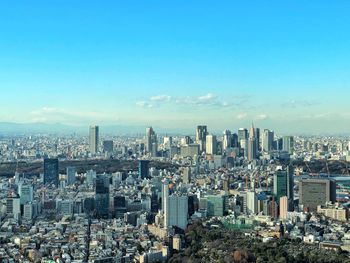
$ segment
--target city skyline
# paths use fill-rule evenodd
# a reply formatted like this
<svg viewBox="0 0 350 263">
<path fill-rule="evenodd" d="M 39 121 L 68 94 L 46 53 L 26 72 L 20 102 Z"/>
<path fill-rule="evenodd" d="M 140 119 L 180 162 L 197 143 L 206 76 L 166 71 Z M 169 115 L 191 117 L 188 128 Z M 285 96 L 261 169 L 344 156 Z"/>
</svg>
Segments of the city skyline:
<svg viewBox="0 0 350 263">
<path fill-rule="evenodd" d="M 216 5 L 208 2 L 180 2 L 175 4 L 153 1 L 132 6 L 126 3 L 105 1 L 104 5 L 89 3 L 63 1 L 58 5 L 38 1 L 34 3 L 1 3 L 0 17 L 2 38 L 0 45 L 0 85 L 3 99 L 0 105 L 0 122 L 62 124 L 76 126 L 87 126 L 93 123 L 102 125 L 150 126 L 190 130 L 198 124 L 207 124 L 211 131 L 249 127 L 252 120 L 259 127 L 273 129 L 282 133 L 347 133 L 350 129 L 350 117 L 347 99 L 350 94 L 349 83 L 349 38 L 346 33 L 350 19 L 348 15 L 350 4 L 344 1 L 333 3 L 326 1 L 292 1 L 246 4 L 223 1 Z"/>
</svg>

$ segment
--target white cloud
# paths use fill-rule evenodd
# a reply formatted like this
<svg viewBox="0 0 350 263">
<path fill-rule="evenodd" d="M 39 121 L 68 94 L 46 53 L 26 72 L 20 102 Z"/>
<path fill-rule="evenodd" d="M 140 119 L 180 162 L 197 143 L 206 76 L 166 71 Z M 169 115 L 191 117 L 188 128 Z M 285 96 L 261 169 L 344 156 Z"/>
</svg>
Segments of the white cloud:
<svg viewBox="0 0 350 263">
<path fill-rule="evenodd" d="M 136 105 L 140 107 L 151 108 L 154 106 L 150 103 L 146 101 L 139 101 L 135 103 L 137 104 Z"/>
<path fill-rule="evenodd" d="M 158 96 L 154 96 L 150 97 L 150 101 L 162 102 L 166 102 L 171 100 L 171 96 L 165 95 L 156 95 Z"/>
<path fill-rule="evenodd" d="M 247 118 L 248 114 L 246 113 L 241 113 L 237 115 L 237 119 L 242 120 Z"/>
<path fill-rule="evenodd" d="M 256 116 L 256 120 L 265 120 L 269 117 L 265 114 L 260 114 Z"/>
</svg>

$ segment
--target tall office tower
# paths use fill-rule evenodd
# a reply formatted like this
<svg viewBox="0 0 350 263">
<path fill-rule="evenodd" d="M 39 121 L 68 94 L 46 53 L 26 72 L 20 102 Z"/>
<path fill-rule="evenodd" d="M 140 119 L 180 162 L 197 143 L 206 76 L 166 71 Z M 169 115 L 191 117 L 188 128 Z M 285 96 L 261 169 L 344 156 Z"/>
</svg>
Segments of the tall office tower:
<svg viewBox="0 0 350 263">
<path fill-rule="evenodd" d="M 33 202 L 33 185 L 29 184 L 19 184 L 19 191 L 20 200 L 20 204 L 23 205 L 29 202 Z"/>
<path fill-rule="evenodd" d="M 233 133 L 231 136 L 231 147 L 239 147 L 239 143 L 238 136 L 236 133 Z"/>
<path fill-rule="evenodd" d="M 243 148 L 244 153 L 244 157 L 247 158 L 248 158 L 248 140 L 246 139 L 242 139 L 240 142 L 240 146 L 242 150 Z"/>
<path fill-rule="evenodd" d="M 51 159 L 45 158 L 44 161 L 44 184 L 54 184 L 57 188 L 59 184 L 59 164 L 58 159 Z"/>
<path fill-rule="evenodd" d="M 90 126 L 89 133 L 89 145 L 90 153 L 93 154 L 97 154 L 99 150 L 99 126 Z"/>
<path fill-rule="evenodd" d="M 97 175 L 96 179 L 95 192 L 96 213 L 97 217 L 102 218 L 108 218 L 109 214 L 109 178 L 105 175 Z"/>
<path fill-rule="evenodd" d="M 287 219 L 288 205 L 288 197 L 286 196 L 282 196 L 284 197 L 280 197 L 279 202 L 280 214 L 279 212 L 280 216 L 280 219 Z"/>
<path fill-rule="evenodd" d="M 248 191 L 247 194 L 246 199 L 247 197 L 247 213 L 250 214 L 256 214 L 258 211 L 258 202 L 257 197 L 255 191 Z"/>
<path fill-rule="evenodd" d="M 265 152 L 269 152 L 273 149 L 274 133 L 274 132 L 267 129 L 264 129 L 262 136 L 262 150 Z"/>
<path fill-rule="evenodd" d="M 76 168 L 71 166 L 66 168 L 67 182 L 68 185 L 73 185 L 76 181 Z"/>
<path fill-rule="evenodd" d="M 232 136 L 230 131 L 229 130 L 225 130 L 223 133 L 222 148 L 222 150 L 226 150 L 228 148 L 232 146 Z"/>
<path fill-rule="evenodd" d="M 104 140 L 103 143 L 103 152 L 106 153 L 113 153 L 113 141 L 111 140 Z"/>
<path fill-rule="evenodd" d="M 293 136 L 283 136 L 282 141 L 283 147 L 282 149 L 290 154 L 293 154 L 294 150 L 294 140 Z"/>
<path fill-rule="evenodd" d="M 253 124 L 252 126 L 249 133 L 248 148 L 248 161 L 252 161 L 252 160 L 256 159 L 257 155 L 257 143 L 255 131 Z"/>
<path fill-rule="evenodd" d="M 188 220 L 188 196 L 172 195 L 168 197 L 168 202 L 169 208 L 166 213 L 165 218 L 167 218 L 168 222 L 168 226 L 176 226 L 184 230 L 185 229 L 187 228 Z"/>
<path fill-rule="evenodd" d="M 214 135 L 207 135 L 206 138 L 206 153 L 209 154 L 213 155 L 217 154 L 217 143 L 216 136 Z"/>
<path fill-rule="evenodd" d="M 247 140 L 248 138 L 248 130 L 244 128 L 239 128 L 238 131 L 238 141 L 240 144 L 241 140 Z"/>
<path fill-rule="evenodd" d="M 223 195 L 208 195 L 207 198 L 207 214 L 209 217 L 212 216 L 224 216 L 227 210 L 226 209 L 226 203 L 227 197 Z"/>
<path fill-rule="evenodd" d="M 114 199 L 114 213 L 116 218 L 124 218 L 124 215 L 127 211 L 126 205 L 126 201 L 125 196 L 115 196 Z"/>
<path fill-rule="evenodd" d="M 20 198 L 18 197 L 8 197 L 6 201 L 6 210 L 7 214 L 8 214 L 12 215 L 14 219 L 19 220 L 21 214 L 20 205 Z"/>
<path fill-rule="evenodd" d="M 167 228 L 170 226 L 169 223 L 169 182 L 166 178 L 163 182 L 162 187 L 162 210 L 164 217 L 164 227 Z"/>
<path fill-rule="evenodd" d="M 196 143 L 200 145 L 200 151 L 205 151 L 206 143 L 206 137 L 208 134 L 207 130 L 207 126 L 203 125 L 198 125 L 196 131 Z"/>
<path fill-rule="evenodd" d="M 254 133 L 256 141 L 256 145 L 257 153 L 259 152 L 260 148 L 260 128 L 254 128 Z"/>
<path fill-rule="evenodd" d="M 182 179 L 183 183 L 187 184 L 191 182 L 191 168 L 189 167 L 183 167 L 182 170 Z"/>
<path fill-rule="evenodd" d="M 316 211 L 318 205 L 323 205 L 327 202 L 336 202 L 336 184 L 334 180 L 324 179 L 304 179 L 299 182 L 299 204 L 302 205 L 304 209 L 308 209 L 310 211 Z"/>
<path fill-rule="evenodd" d="M 148 160 L 139 160 L 138 163 L 138 169 L 139 177 L 142 179 L 149 178 L 149 165 L 150 161 Z"/>
<path fill-rule="evenodd" d="M 165 149 L 171 149 L 171 147 L 173 143 L 172 137 L 171 136 L 167 136 L 163 138 L 163 144 Z"/>
<path fill-rule="evenodd" d="M 156 151 L 157 153 L 158 147 L 157 136 L 152 127 L 148 127 L 147 129 L 146 127 L 146 140 L 145 144 L 146 150 L 145 148 L 146 152 L 147 152 L 151 154 L 151 156 L 156 156 Z"/>
<path fill-rule="evenodd" d="M 284 196 L 287 196 L 288 200 L 288 209 L 289 211 L 293 211 L 294 207 L 293 208 L 294 196 L 294 174 L 292 166 L 288 165 L 283 171 L 282 168 L 277 170 L 274 175 L 273 190 L 274 196 L 276 197 L 276 201 L 279 202 L 280 198 Z"/>
</svg>

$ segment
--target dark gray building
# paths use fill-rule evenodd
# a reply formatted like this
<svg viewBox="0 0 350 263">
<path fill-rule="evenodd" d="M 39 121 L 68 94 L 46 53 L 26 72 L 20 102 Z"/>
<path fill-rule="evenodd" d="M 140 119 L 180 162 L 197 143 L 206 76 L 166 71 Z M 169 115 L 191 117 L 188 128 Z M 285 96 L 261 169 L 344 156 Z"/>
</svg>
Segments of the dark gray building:
<svg viewBox="0 0 350 263">
<path fill-rule="evenodd" d="M 46 158 L 45 160 L 44 158 L 44 183 L 45 185 L 50 184 L 54 184 L 57 188 L 59 184 L 59 164 L 58 159 L 50 159 Z"/>
</svg>

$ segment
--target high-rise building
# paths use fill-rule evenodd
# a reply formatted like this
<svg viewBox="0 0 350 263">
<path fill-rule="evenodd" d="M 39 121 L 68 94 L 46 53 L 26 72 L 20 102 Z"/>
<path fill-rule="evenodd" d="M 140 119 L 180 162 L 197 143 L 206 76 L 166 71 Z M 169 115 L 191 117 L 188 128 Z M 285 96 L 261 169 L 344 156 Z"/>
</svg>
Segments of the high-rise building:
<svg viewBox="0 0 350 263">
<path fill-rule="evenodd" d="M 97 217 L 102 218 L 108 218 L 109 214 L 109 178 L 105 175 L 97 175 L 96 179 L 95 192 L 96 213 Z"/>
<path fill-rule="evenodd" d="M 232 146 L 232 136 L 230 131 L 229 130 L 225 130 L 223 133 L 222 148 L 223 151 Z"/>
<path fill-rule="evenodd" d="M 44 161 L 44 183 L 45 185 L 50 184 L 54 184 L 57 188 L 59 184 L 59 164 L 58 159 L 51 159 L 45 158 Z"/>
<path fill-rule="evenodd" d="M 216 136 L 214 135 L 207 135 L 206 138 L 206 153 L 208 154 L 215 155 L 217 152 L 217 143 Z"/>
<path fill-rule="evenodd" d="M 226 212 L 226 203 L 227 197 L 223 195 L 208 195 L 207 200 L 207 214 L 209 217 L 212 216 L 224 216 Z"/>
<path fill-rule="evenodd" d="M 274 133 L 274 132 L 267 129 L 266 128 L 263 132 L 262 137 L 262 150 L 265 152 L 269 152 L 273 149 Z"/>
<path fill-rule="evenodd" d="M 66 168 L 67 182 L 68 185 L 73 185 L 76 181 L 76 171 L 75 167 L 74 167 L 71 166 Z"/>
<path fill-rule="evenodd" d="M 294 150 L 294 140 L 293 136 L 283 136 L 282 141 L 283 146 L 282 147 L 283 151 L 285 151 L 289 153 L 289 154 L 293 154 Z"/>
<path fill-rule="evenodd" d="M 8 214 L 12 215 L 14 219 L 19 220 L 21 214 L 20 203 L 20 199 L 17 195 L 17 197 L 8 197 L 6 201 L 6 210 L 7 214 Z"/>
<path fill-rule="evenodd" d="M 148 160 L 139 160 L 138 163 L 138 169 L 139 177 L 142 179 L 149 178 L 149 165 L 150 161 Z"/>
<path fill-rule="evenodd" d="M 156 156 L 157 154 L 158 149 L 158 145 L 157 136 L 152 127 L 148 127 L 147 129 L 146 127 L 146 135 L 145 148 L 146 152 L 147 152 L 152 156 Z"/>
<path fill-rule="evenodd" d="M 205 151 L 206 143 L 206 137 L 208 134 L 207 130 L 207 126 L 205 125 L 198 125 L 196 131 L 196 143 L 200 145 L 200 151 Z"/>
<path fill-rule="evenodd" d="M 29 184 L 20 184 L 19 186 L 20 204 L 23 205 L 29 202 L 33 202 L 33 185 Z"/>
<path fill-rule="evenodd" d="M 273 192 L 277 202 L 279 202 L 280 198 L 284 196 L 287 196 L 288 200 L 288 210 L 291 211 L 293 210 L 294 194 L 294 173 L 292 167 L 293 166 L 288 166 L 284 169 L 280 168 L 275 172 L 274 177 L 273 188 Z"/>
<path fill-rule="evenodd" d="M 113 140 L 104 140 L 103 143 L 103 152 L 106 153 L 113 153 Z"/>
<path fill-rule="evenodd" d="M 97 154 L 99 150 L 99 126 L 90 126 L 89 133 L 89 145 L 90 153 L 93 154 Z"/>
<path fill-rule="evenodd" d="M 303 206 L 304 209 L 308 209 L 310 211 L 316 211 L 318 205 L 324 205 L 328 202 L 334 203 L 336 200 L 336 184 L 334 180 L 326 179 L 304 179 L 299 182 L 299 204 Z"/>
<path fill-rule="evenodd" d="M 124 215 L 127 211 L 126 205 L 126 201 L 125 196 L 115 196 L 114 199 L 114 209 L 115 217 L 118 218 L 124 218 Z"/>
<path fill-rule="evenodd" d="M 172 195 L 168 197 L 168 201 L 169 209 L 167 209 L 167 212 L 165 216 L 167 218 L 168 222 L 168 226 L 176 226 L 182 229 L 186 229 L 187 228 L 188 220 L 188 197 L 183 195 Z"/>
<path fill-rule="evenodd" d="M 248 144 L 248 161 L 251 161 L 257 158 L 257 143 L 255 131 L 253 124 L 250 130 Z"/>
<path fill-rule="evenodd" d="M 282 196 L 281 198 L 280 196 L 279 203 L 280 203 L 279 207 L 280 209 L 279 213 L 280 215 L 280 219 L 287 219 L 288 205 L 288 197 L 286 196 Z"/>
<path fill-rule="evenodd" d="M 260 149 L 260 128 L 254 128 L 254 132 L 256 143 L 256 152 L 258 153 Z"/>
<path fill-rule="evenodd" d="M 246 199 L 247 197 L 247 213 L 252 214 L 256 214 L 258 211 L 258 202 L 257 197 L 255 191 L 248 191 L 247 194 Z"/>
<path fill-rule="evenodd" d="M 238 141 L 240 144 L 241 140 L 248 140 L 248 130 L 244 128 L 239 128 L 238 131 Z"/>
<path fill-rule="evenodd" d="M 162 210 L 164 217 L 164 227 L 167 228 L 170 226 L 169 223 L 169 182 L 166 178 L 163 182 L 162 187 Z"/>
</svg>

